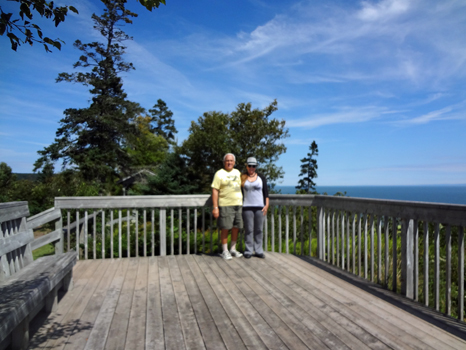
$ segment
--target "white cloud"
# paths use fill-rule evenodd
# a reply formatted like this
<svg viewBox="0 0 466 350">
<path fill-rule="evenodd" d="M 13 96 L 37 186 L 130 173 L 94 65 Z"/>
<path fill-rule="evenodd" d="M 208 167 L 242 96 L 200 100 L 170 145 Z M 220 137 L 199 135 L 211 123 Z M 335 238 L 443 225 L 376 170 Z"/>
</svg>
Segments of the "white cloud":
<svg viewBox="0 0 466 350">
<path fill-rule="evenodd" d="M 372 22 L 375 21 L 383 21 L 391 18 L 396 17 L 405 13 L 409 10 L 410 6 L 413 2 L 408 0 L 384 0 L 377 3 L 371 3 L 367 1 L 362 1 L 362 9 L 357 13 L 357 17 L 364 21 Z"/>
<path fill-rule="evenodd" d="M 321 8 L 313 2 L 305 2 L 281 13 L 248 33 L 242 31 L 235 37 L 202 36 L 190 36 L 190 42 L 186 41 L 187 49 L 176 50 L 203 60 L 209 59 L 212 63 L 212 52 L 217 65 L 209 65 L 208 69 L 234 69 L 253 72 L 278 67 L 273 73 L 286 78 L 294 74 L 297 83 L 305 83 L 369 81 L 383 81 L 406 80 L 419 89 L 427 84 L 437 84 L 447 78 L 466 74 L 466 38 L 462 35 L 450 35 L 450 33 L 464 33 L 466 26 L 463 19 L 466 14 L 466 8 L 458 2 L 448 0 L 443 7 L 441 17 L 432 8 L 436 5 L 435 1 L 384 0 L 376 2 L 361 2 L 359 7 L 336 7 L 332 4 Z"/>
<path fill-rule="evenodd" d="M 426 124 L 434 121 L 447 120 L 455 120 L 466 119 L 466 111 L 465 104 L 466 106 L 466 101 L 464 102 L 452 105 L 426 113 L 416 117 L 408 119 L 403 120 L 399 120 L 392 122 L 396 125 L 413 125 Z"/>
<path fill-rule="evenodd" d="M 382 115 L 392 113 L 392 112 L 385 108 L 368 106 L 366 107 L 361 107 L 357 108 L 351 107 L 342 108 L 337 112 L 313 115 L 306 118 L 298 119 L 287 122 L 287 126 L 293 128 L 314 128 L 325 125 L 334 124 L 367 122 L 381 117 Z"/>
</svg>

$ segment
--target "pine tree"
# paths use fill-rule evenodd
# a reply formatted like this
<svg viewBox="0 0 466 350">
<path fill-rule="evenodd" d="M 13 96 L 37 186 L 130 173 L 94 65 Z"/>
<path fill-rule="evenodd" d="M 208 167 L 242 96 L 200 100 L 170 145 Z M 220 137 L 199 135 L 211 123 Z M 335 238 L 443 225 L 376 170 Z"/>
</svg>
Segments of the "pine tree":
<svg viewBox="0 0 466 350">
<path fill-rule="evenodd" d="M 94 42 L 84 45 L 79 39 L 73 45 L 82 52 L 78 62 L 74 64 L 74 68 L 83 68 L 84 72 L 58 74 L 57 82 L 63 81 L 83 84 L 91 87 L 92 100 L 89 107 L 80 109 L 70 108 L 64 111 L 65 116 L 60 122 L 61 126 L 57 129 L 55 142 L 38 153 L 42 156 L 35 163 L 35 171 L 45 166 L 50 161 L 61 160 L 63 168 L 78 168 L 86 180 L 95 180 L 102 183 L 111 182 L 127 168 L 131 167 L 131 159 L 125 148 L 125 144 L 129 135 L 136 134 L 138 130 L 133 120 L 143 110 L 137 103 L 127 100 L 127 96 L 123 89 L 123 84 L 119 74 L 134 69 L 133 65 L 124 61 L 122 56 L 125 52 L 125 48 L 121 43 L 131 38 L 120 28 L 125 23 L 132 23 L 131 18 L 138 15 L 125 8 L 126 0 L 103 0 L 105 7 L 103 16 L 93 15 L 94 27 L 103 37 L 103 42 Z"/>
<path fill-rule="evenodd" d="M 318 147 L 315 141 L 308 147 L 311 153 L 307 153 L 307 157 L 301 159 L 301 169 L 299 177 L 303 177 L 298 181 L 298 185 L 296 188 L 298 193 L 305 193 L 309 194 L 311 191 L 315 191 L 315 187 L 316 183 L 312 180 L 317 178 L 317 170 L 318 168 L 317 161 L 314 157 L 318 156 Z"/>
<path fill-rule="evenodd" d="M 174 146 L 176 143 L 175 138 L 175 134 L 178 132 L 175 126 L 173 118 L 173 113 L 168 108 L 166 104 L 162 99 L 158 99 L 157 104 L 153 105 L 153 109 L 149 109 L 149 112 L 152 116 L 151 123 L 156 125 L 150 130 L 157 136 L 162 136 L 170 145 Z"/>
</svg>

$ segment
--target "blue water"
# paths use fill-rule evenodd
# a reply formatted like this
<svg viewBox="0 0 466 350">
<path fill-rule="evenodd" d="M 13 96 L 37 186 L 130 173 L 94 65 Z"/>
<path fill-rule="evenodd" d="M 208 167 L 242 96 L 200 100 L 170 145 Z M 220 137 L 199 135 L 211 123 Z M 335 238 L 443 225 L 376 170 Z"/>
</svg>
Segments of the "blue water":
<svg viewBox="0 0 466 350">
<path fill-rule="evenodd" d="M 466 184 L 462 185 L 437 185 L 415 186 L 316 186 L 317 192 L 321 194 L 326 193 L 329 195 L 333 195 L 338 192 L 346 193 L 347 196 L 351 197 L 381 199 L 399 200 L 444 203 L 455 204 L 461 204 L 466 205 Z M 277 190 L 281 189 L 281 194 L 295 194 L 296 190 L 294 186 L 276 186 Z"/>
</svg>

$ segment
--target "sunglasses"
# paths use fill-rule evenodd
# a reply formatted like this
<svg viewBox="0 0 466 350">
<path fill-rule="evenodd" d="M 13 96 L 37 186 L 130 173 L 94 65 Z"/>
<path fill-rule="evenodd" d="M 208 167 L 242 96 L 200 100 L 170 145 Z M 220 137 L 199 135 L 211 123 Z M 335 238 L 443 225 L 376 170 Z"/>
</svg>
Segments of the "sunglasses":
<svg viewBox="0 0 466 350">
<path fill-rule="evenodd" d="M 247 167 L 254 168 L 256 168 L 256 165 L 247 165 Z"/>
</svg>

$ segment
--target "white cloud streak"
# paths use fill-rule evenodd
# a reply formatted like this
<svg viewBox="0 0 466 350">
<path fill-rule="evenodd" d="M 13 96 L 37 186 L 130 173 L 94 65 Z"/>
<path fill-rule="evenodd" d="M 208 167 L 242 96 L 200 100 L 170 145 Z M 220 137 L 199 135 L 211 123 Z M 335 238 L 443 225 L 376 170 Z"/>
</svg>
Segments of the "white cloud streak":
<svg viewBox="0 0 466 350">
<path fill-rule="evenodd" d="M 368 106 L 366 107 L 355 108 L 349 107 L 344 108 L 336 112 L 330 113 L 312 115 L 308 117 L 287 122 L 287 126 L 294 128 L 307 128 L 309 129 L 331 124 L 354 123 L 358 123 L 367 122 L 381 117 L 382 115 L 391 113 L 393 113 L 384 108 Z"/>
</svg>

